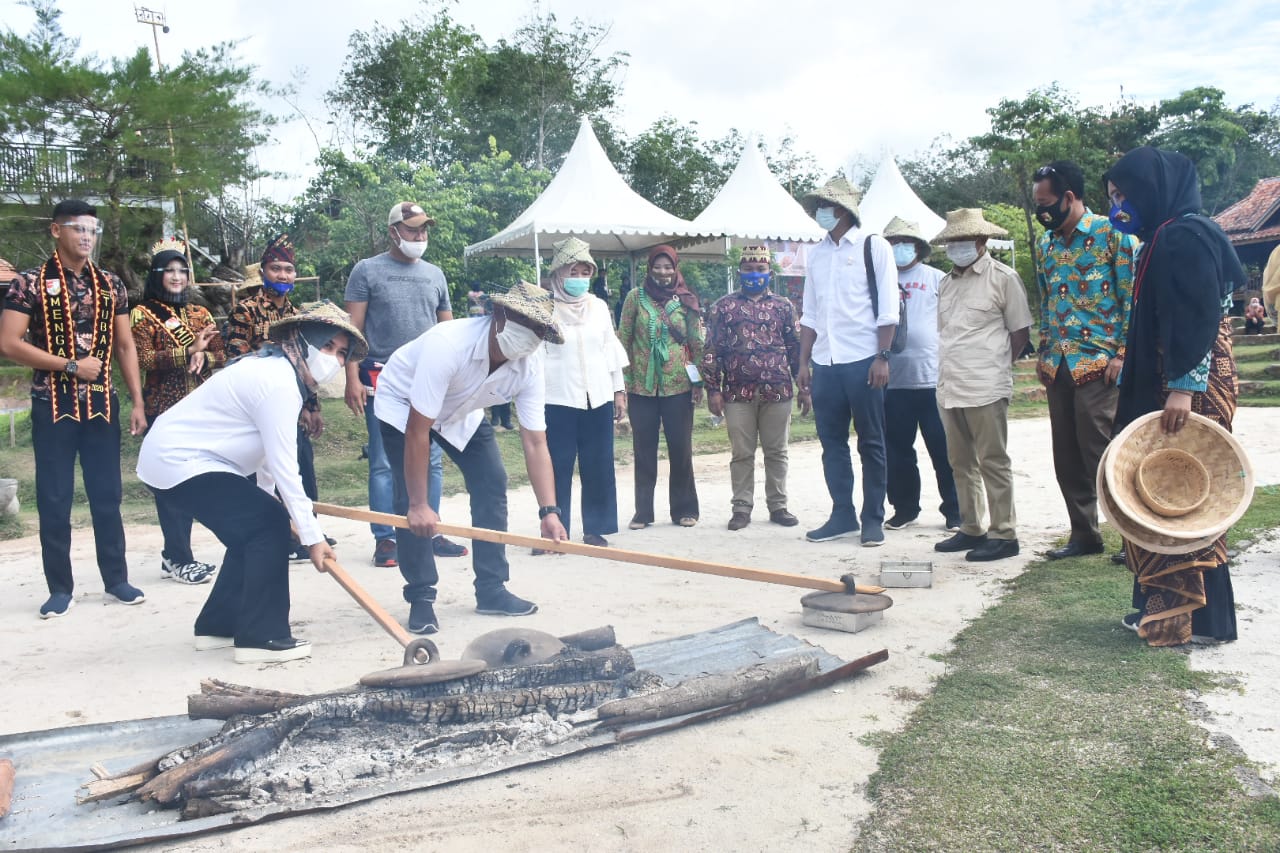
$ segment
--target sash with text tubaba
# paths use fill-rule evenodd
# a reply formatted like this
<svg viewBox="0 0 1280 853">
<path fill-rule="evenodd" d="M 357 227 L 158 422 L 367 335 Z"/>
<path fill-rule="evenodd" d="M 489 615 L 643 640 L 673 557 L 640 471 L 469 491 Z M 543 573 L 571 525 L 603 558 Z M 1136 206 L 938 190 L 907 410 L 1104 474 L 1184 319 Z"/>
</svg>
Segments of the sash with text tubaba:
<svg viewBox="0 0 1280 853">
<path fill-rule="evenodd" d="M 87 355 L 99 358 L 103 368 L 96 381 L 87 382 L 60 371 L 50 371 L 50 395 L 54 423 L 65 417 L 80 421 L 98 417 L 111 421 L 111 362 L 114 326 L 114 296 L 109 278 L 90 262 L 86 262 L 86 270 L 92 291 L 93 309 L 91 346 Z M 39 279 L 43 286 L 41 297 L 46 334 L 46 348 L 52 355 L 69 360 L 76 360 L 76 326 L 66 274 L 56 253 L 41 268 Z M 87 385 L 85 404 L 87 415 L 83 412 L 79 392 L 79 384 Z"/>
<path fill-rule="evenodd" d="M 197 340 L 194 334 L 185 323 L 185 316 L 175 310 L 170 306 L 156 299 L 148 299 L 135 309 L 158 324 L 183 352 L 183 358 L 185 358 L 187 348 Z"/>
</svg>

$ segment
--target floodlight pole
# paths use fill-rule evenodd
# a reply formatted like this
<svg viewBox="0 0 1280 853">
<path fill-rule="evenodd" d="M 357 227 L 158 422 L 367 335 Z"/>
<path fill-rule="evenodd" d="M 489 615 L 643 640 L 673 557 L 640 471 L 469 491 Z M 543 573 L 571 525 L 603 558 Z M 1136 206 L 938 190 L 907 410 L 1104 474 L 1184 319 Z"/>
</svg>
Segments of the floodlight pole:
<svg viewBox="0 0 1280 853">
<path fill-rule="evenodd" d="M 152 29 L 158 75 L 163 83 L 164 68 L 161 58 L 158 37 L 158 32 L 161 28 L 166 34 L 170 31 L 165 13 L 134 5 L 137 22 L 149 25 Z M 175 188 L 180 224 L 182 230 L 189 272 L 188 285 L 195 285 L 195 268 L 190 236 L 185 215 L 184 199 L 180 186 Z M 166 117 L 166 125 L 171 156 L 171 163 L 175 179 L 179 171 L 176 157 L 176 148 L 171 121 Z"/>
</svg>

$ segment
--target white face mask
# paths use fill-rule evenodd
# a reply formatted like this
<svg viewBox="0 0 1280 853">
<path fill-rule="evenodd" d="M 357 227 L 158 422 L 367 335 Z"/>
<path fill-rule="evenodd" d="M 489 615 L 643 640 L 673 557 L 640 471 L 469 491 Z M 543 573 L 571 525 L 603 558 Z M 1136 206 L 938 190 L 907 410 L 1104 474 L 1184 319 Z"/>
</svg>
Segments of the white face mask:
<svg viewBox="0 0 1280 853">
<path fill-rule="evenodd" d="M 827 231 L 831 231 L 839 224 L 840 218 L 836 215 L 834 207 L 821 207 L 816 210 L 814 217 L 818 225 Z"/>
<path fill-rule="evenodd" d="M 975 241 L 948 242 L 945 250 L 947 256 L 952 263 L 959 267 L 967 267 L 973 264 L 979 257 L 979 252 Z"/>
<path fill-rule="evenodd" d="M 533 331 L 515 322 L 508 318 L 502 330 L 497 333 L 497 342 L 500 350 L 508 360 L 512 360 L 526 357 L 534 353 L 542 345 L 542 339 Z"/>
<path fill-rule="evenodd" d="M 342 368 L 342 364 L 336 356 L 322 351 L 313 345 L 309 345 L 306 361 L 307 366 L 316 382 L 322 384 L 326 382 L 338 373 Z"/>
<path fill-rule="evenodd" d="M 399 249 L 402 253 L 412 259 L 419 259 L 425 252 L 428 245 L 428 241 L 415 242 L 407 241 L 403 239 L 399 239 L 398 243 Z"/>
</svg>

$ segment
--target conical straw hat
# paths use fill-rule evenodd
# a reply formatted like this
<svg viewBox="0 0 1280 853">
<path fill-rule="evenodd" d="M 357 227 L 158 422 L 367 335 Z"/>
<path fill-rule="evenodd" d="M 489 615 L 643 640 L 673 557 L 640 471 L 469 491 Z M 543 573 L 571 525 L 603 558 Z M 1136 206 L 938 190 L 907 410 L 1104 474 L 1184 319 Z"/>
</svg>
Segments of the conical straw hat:
<svg viewBox="0 0 1280 853">
<path fill-rule="evenodd" d="M 1175 434 L 1165 434 L 1160 427 L 1161 412 L 1153 412 L 1135 420 L 1112 441 L 1106 455 L 1106 464 L 1100 466 L 1115 511 L 1151 534 L 1177 541 L 1196 541 L 1217 538 L 1241 517 L 1250 504 L 1254 490 L 1253 472 L 1244 449 L 1233 435 L 1211 419 L 1192 413 L 1183 428 Z M 1180 449 L 1196 457 L 1209 473 L 1210 489 L 1208 498 L 1195 509 L 1180 517 L 1166 517 L 1153 510 L 1140 493 L 1136 475 L 1144 459 L 1152 452 L 1165 447 Z"/>
</svg>

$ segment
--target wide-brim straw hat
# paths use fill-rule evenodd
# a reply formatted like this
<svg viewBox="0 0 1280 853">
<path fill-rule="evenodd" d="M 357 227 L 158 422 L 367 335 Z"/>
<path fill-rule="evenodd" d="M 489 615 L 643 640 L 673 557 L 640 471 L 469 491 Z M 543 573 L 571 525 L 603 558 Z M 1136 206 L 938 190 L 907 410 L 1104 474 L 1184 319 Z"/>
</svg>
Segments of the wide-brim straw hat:
<svg viewBox="0 0 1280 853">
<path fill-rule="evenodd" d="M 255 263 L 245 266 L 245 279 L 234 287 L 237 294 L 245 292 L 255 288 L 260 288 L 263 284 L 259 263 Z"/>
<path fill-rule="evenodd" d="M 554 244 L 554 252 L 549 265 L 551 272 L 579 262 L 589 264 L 595 269 L 599 268 L 590 253 L 590 245 L 577 237 L 572 236 Z"/>
<path fill-rule="evenodd" d="M 1113 439 L 1099 467 L 1099 485 L 1104 485 L 1112 510 L 1107 517 L 1123 531 L 1126 526 L 1143 536 L 1171 548 L 1182 542 L 1177 550 L 1149 549 L 1161 553 L 1181 553 L 1194 550 L 1188 543 L 1211 542 L 1228 530 L 1247 510 L 1254 493 L 1254 475 L 1244 448 L 1232 434 L 1211 419 L 1192 412 L 1180 432 L 1165 434 L 1161 427 L 1162 412 L 1153 412 L 1135 420 Z M 1168 447 L 1183 450 L 1198 459 L 1209 474 L 1209 495 L 1198 507 L 1184 515 L 1170 518 L 1153 510 L 1141 494 L 1136 475 L 1143 461 L 1153 452 Z"/>
<path fill-rule="evenodd" d="M 824 202 L 835 204 L 849 211 L 860 221 L 859 205 L 861 197 L 861 193 L 854 189 L 847 179 L 840 176 L 829 181 L 824 185 L 802 197 L 801 204 L 808 215 L 812 217 L 818 208 L 824 206 Z"/>
<path fill-rule="evenodd" d="M 276 321 L 270 325 L 268 332 L 269 339 L 278 342 L 289 331 L 305 324 L 320 324 L 329 326 L 347 333 L 350 338 L 347 360 L 364 360 L 368 353 L 368 344 L 362 333 L 352 324 L 349 315 L 335 304 L 327 301 L 313 306 L 288 317 Z"/>
<path fill-rule="evenodd" d="M 492 303 L 531 321 L 536 331 L 543 340 L 555 344 L 563 344 L 565 339 L 561 329 L 554 318 L 554 303 L 552 295 L 545 290 L 525 281 L 521 281 L 504 293 L 494 294 L 491 299 Z"/>
<path fill-rule="evenodd" d="M 882 235 L 886 240 L 893 238 L 908 238 L 916 244 L 919 251 L 927 257 L 932 250 L 930 243 L 922 234 L 918 223 L 905 220 L 896 215 L 883 230 Z"/>
<path fill-rule="evenodd" d="M 1099 510 L 1125 540 L 1153 553 L 1172 555 L 1188 554 L 1210 547 L 1221 534 L 1197 539 L 1185 539 L 1165 536 L 1148 529 L 1122 513 L 1117 509 L 1107 483 L 1105 467 L 1112 445 L 1108 445 L 1100 460 L 1096 481 Z"/>
<path fill-rule="evenodd" d="M 985 237 L 989 238 L 1004 239 L 1009 236 L 1007 231 L 999 226 L 985 220 L 982 209 L 978 208 L 964 208 L 946 212 L 946 224 L 943 230 L 936 235 L 931 242 L 936 245 L 955 240 L 973 239 Z"/>
</svg>

